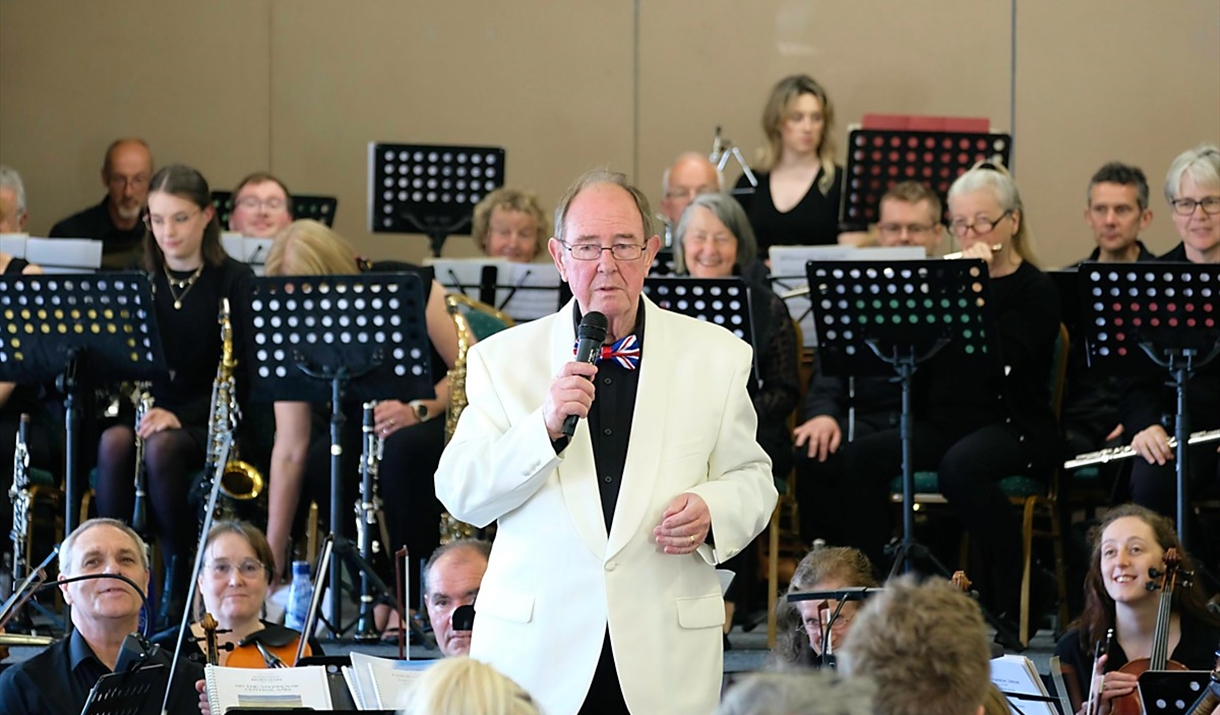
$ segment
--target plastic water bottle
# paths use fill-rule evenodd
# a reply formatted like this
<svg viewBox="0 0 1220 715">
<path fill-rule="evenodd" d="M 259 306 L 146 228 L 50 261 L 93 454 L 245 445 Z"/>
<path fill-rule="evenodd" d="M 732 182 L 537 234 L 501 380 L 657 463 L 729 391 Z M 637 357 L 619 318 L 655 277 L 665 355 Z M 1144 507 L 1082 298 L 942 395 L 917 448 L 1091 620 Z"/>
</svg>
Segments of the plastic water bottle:
<svg viewBox="0 0 1220 715">
<path fill-rule="evenodd" d="M 299 631 L 304 629 L 310 603 L 313 593 L 313 586 L 310 579 L 310 564 L 306 561 L 294 561 L 292 568 L 292 578 L 285 618 L 285 625 L 289 628 Z"/>
</svg>

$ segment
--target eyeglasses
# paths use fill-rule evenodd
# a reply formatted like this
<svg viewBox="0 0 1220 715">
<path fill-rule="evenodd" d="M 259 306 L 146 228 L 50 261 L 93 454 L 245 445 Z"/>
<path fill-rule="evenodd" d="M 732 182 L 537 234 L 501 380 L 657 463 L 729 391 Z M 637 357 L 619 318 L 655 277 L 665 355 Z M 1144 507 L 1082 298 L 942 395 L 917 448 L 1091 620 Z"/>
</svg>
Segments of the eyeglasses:
<svg viewBox="0 0 1220 715">
<path fill-rule="evenodd" d="M 117 189 L 121 189 L 129 186 L 134 189 L 139 189 L 147 187 L 151 177 L 144 175 L 139 175 L 132 177 L 127 177 L 119 175 L 112 175 L 107 178 L 107 182 L 110 187 Z"/>
<path fill-rule="evenodd" d="M 284 209 L 288 203 L 284 199 L 276 198 L 271 198 L 263 200 L 253 196 L 247 196 L 236 201 L 236 206 L 248 210 L 257 210 L 261 207 L 265 207 L 270 211 L 276 211 Z"/>
<path fill-rule="evenodd" d="M 976 235 L 985 235 L 991 233 L 999 222 L 1013 214 L 1013 210 L 1007 210 L 995 219 L 977 218 L 973 223 L 969 223 L 964 219 L 955 219 L 950 225 L 950 230 L 953 235 L 959 238 L 965 236 L 968 230 L 973 229 Z"/>
<path fill-rule="evenodd" d="M 854 617 L 840 614 L 834 621 L 830 628 L 831 632 L 840 635 L 847 629 Z M 805 622 L 797 628 L 797 632 L 816 632 L 821 633 L 822 629 L 821 621 L 816 620 L 810 620 Z"/>
<path fill-rule="evenodd" d="M 1193 214 L 1197 206 L 1202 208 L 1204 214 L 1214 215 L 1220 213 L 1220 196 L 1210 196 L 1198 200 L 1190 198 L 1181 198 L 1175 199 L 1170 202 L 1175 213 L 1182 216 L 1189 216 Z"/>
<path fill-rule="evenodd" d="M 268 572 L 265 565 L 258 561 L 249 559 L 241 562 L 236 568 L 242 577 L 248 579 L 253 579 Z M 207 565 L 207 570 L 211 577 L 218 580 L 230 579 L 234 567 L 229 561 L 217 560 Z"/>
<path fill-rule="evenodd" d="M 672 188 L 665 192 L 665 197 L 672 200 L 677 200 L 689 198 L 692 199 L 698 195 L 715 192 L 717 189 L 711 186 L 701 186 L 693 188 Z"/>
<path fill-rule="evenodd" d="M 639 259 L 643 254 L 644 246 L 639 244 L 617 244 L 607 247 L 603 247 L 596 244 L 586 243 L 571 245 L 561 242 L 564 247 L 568 250 L 575 259 L 585 261 L 595 261 L 600 259 L 602 252 L 609 251 L 615 260 L 624 261 L 631 261 Z"/>
<path fill-rule="evenodd" d="M 903 232 L 913 236 L 930 232 L 935 228 L 933 225 L 917 224 L 907 224 L 887 223 L 878 225 L 878 230 L 882 235 L 894 237 L 901 236 Z"/>
<path fill-rule="evenodd" d="M 190 213 L 180 213 L 172 215 L 169 220 L 173 222 L 175 226 L 181 227 L 188 223 L 202 212 L 201 210 Z M 157 215 L 145 215 L 144 222 L 147 228 L 151 230 L 160 229 L 165 225 L 166 221 L 165 217 Z"/>
</svg>

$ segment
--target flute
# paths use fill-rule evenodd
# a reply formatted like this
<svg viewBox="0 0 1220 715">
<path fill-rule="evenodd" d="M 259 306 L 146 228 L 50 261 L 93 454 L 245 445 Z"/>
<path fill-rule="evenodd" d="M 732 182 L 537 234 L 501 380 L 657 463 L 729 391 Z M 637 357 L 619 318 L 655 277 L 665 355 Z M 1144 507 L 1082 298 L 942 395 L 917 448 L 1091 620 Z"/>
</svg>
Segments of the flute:
<svg viewBox="0 0 1220 715">
<path fill-rule="evenodd" d="M 1063 464 L 1065 469 L 1073 469 L 1094 464 L 1105 463 L 1126 459 L 1136 455 L 1135 449 L 1129 445 L 1120 447 L 1110 448 L 1088 453 L 1081 454 Z M 1192 433 L 1188 440 L 1188 446 L 1216 441 L 1220 441 L 1220 429 Z M 1168 445 L 1172 448 L 1176 448 L 1177 444 L 1176 438 L 1170 437 Z"/>
<path fill-rule="evenodd" d="M 963 251 L 960 251 L 952 253 L 946 254 L 941 258 L 950 260 L 955 259 L 959 259 L 963 257 Z M 991 250 L 995 252 L 1002 250 L 1003 244 L 998 243 L 990 246 Z"/>
</svg>

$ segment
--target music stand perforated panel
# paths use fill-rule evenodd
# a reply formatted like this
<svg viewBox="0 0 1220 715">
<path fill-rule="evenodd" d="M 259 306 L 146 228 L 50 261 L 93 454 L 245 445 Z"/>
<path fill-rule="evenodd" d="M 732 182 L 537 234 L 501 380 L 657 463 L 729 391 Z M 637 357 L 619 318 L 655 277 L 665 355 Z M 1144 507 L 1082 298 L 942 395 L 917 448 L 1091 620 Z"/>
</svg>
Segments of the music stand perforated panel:
<svg viewBox="0 0 1220 715">
<path fill-rule="evenodd" d="M 145 274 L 139 273 L 19 276 L 0 276 L 0 315 L 3 319 L 3 332 L 0 338 L 0 381 L 35 382 L 52 379 L 62 373 L 72 356 L 88 356 L 78 364 L 78 376 L 93 381 L 150 378 L 165 372 L 164 357 L 152 306 L 151 282 Z"/>
<path fill-rule="evenodd" d="M 486 194 L 504 185 L 505 150 L 501 147 L 372 143 L 369 148 L 369 226 L 374 233 L 429 233 L 442 229 L 448 234 L 463 233 L 469 228 L 475 206 Z"/>
<path fill-rule="evenodd" d="M 645 295 L 660 307 L 724 327 L 738 337 L 752 344 L 754 336 L 748 287 L 738 278 L 706 279 L 672 276 L 650 276 L 645 279 L 644 288 Z"/>
<path fill-rule="evenodd" d="M 364 275 L 257 278 L 254 282 L 248 321 L 251 339 L 246 342 L 254 400 L 292 400 L 323 402 L 331 398 L 330 382 L 307 375 L 302 367 L 317 371 L 342 369 L 363 375 L 346 386 L 346 398 L 364 401 L 392 398 L 404 400 L 433 396 L 429 342 L 424 311 L 426 297 L 418 277 L 412 274 L 377 273 Z"/>
<path fill-rule="evenodd" d="M 947 208 L 946 195 L 952 182 L 977 162 L 985 160 L 1008 166 L 1011 154 L 1011 136 L 1007 134 L 871 129 L 856 129 L 849 134 L 844 187 L 844 200 L 841 223 L 854 230 L 862 230 L 878 220 L 881 196 L 896 183 L 907 180 L 922 181 L 934 190 Z"/>
<path fill-rule="evenodd" d="M 1220 338 L 1220 267 L 1209 265 L 1149 262 L 1116 267 L 1110 264 L 1086 263 L 1079 268 L 1081 299 L 1084 306 L 1089 365 L 1102 368 L 1111 374 L 1163 375 L 1164 371 L 1153 363 L 1138 345 L 1148 342 L 1158 351 L 1169 349 L 1193 349 L 1205 354 L 1216 346 Z"/>
<path fill-rule="evenodd" d="M 807 268 L 814 321 L 819 338 L 819 359 L 824 373 L 834 375 L 892 375 L 895 368 L 879 359 L 866 342 L 874 341 L 884 356 L 895 350 L 924 354 L 942 339 L 951 341 L 944 349 L 972 359 L 992 356 L 994 341 L 987 327 L 992 320 L 988 274 L 982 261 L 966 260 L 902 261 L 892 265 L 872 261 L 808 262 Z"/>
</svg>

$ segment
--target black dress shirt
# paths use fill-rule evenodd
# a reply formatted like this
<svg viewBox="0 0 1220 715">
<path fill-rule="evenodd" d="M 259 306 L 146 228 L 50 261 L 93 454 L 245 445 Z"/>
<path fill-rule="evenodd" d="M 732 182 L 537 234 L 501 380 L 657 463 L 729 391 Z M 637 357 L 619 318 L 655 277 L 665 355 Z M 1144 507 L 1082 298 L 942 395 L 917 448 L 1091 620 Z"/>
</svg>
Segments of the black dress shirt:
<svg viewBox="0 0 1220 715">
<path fill-rule="evenodd" d="M 79 631 L 73 630 L 71 636 L 53 644 L 40 654 L 26 661 L 15 664 L 0 674 L 0 711 L 6 715 L 78 715 L 83 709 L 89 694 L 99 678 L 110 673 L 110 669 L 98 659 Z M 194 684 L 203 677 L 202 667 L 186 661 L 180 661 L 174 679 L 168 711 L 175 714 L 198 713 L 198 696 Z M 168 673 L 171 654 L 159 649 L 148 658 L 150 663 L 165 665 Z"/>
<path fill-rule="evenodd" d="M 131 267 L 139 253 L 145 233 L 145 228 L 138 220 L 132 229 L 126 230 L 119 229 L 114 223 L 109 213 L 109 196 L 105 196 L 99 204 L 66 218 L 55 224 L 49 233 L 51 238 L 84 238 L 103 241 L 102 268 L 112 270 L 125 270 Z"/>
</svg>

